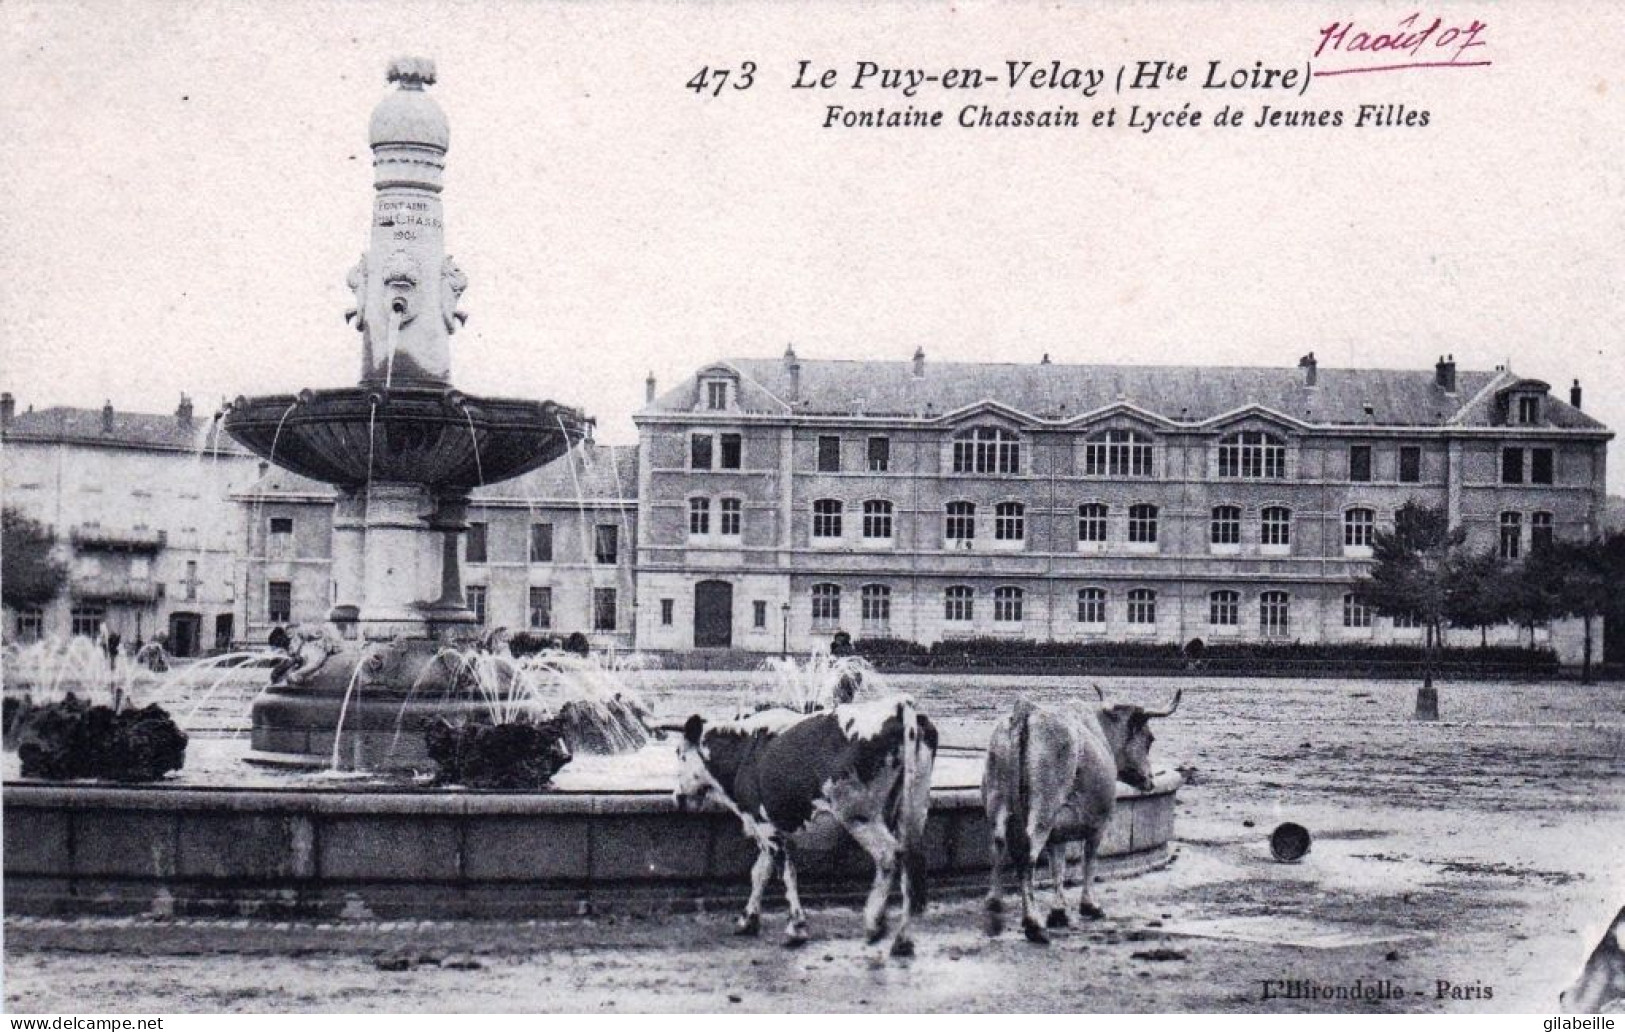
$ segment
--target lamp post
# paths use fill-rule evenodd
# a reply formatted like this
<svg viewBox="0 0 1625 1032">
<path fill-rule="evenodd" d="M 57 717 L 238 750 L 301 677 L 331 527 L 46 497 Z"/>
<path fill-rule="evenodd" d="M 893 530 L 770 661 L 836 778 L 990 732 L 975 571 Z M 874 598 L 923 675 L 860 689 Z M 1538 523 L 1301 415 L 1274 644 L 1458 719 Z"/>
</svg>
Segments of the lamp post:
<svg viewBox="0 0 1625 1032">
<path fill-rule="evenodd" d="M 781 618 L 782 632 L 781 659 L 787 659 L 788 653 L 788 623 L 791 607 L 788 601 L 781 603 Z"/>
</svg>

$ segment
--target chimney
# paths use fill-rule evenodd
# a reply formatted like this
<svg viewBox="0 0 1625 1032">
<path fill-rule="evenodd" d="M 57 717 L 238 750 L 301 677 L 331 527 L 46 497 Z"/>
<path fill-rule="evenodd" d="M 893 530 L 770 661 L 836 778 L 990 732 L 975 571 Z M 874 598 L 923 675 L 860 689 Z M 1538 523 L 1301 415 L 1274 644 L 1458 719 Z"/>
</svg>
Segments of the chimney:
<svg viewBox="0 0 1625 1032">
<path fill-rule="evenodd" d="M 1575 378 L 1570 389 L 1570 405 L 1578 410 L 1582 408 L 1582 389 L 1579 380 Z M 6 395 L 4 401 L 6 408 L 6 416 L 9 422 L 12 405 L 9 395 Z"/>
<path fill-rule="evenodd" d="M 801 365 L 792 353 L 788 356 L 786 365 L 789 378 L 789 398 L 792 404 L 800 401 L 801 387 Z"/>
<path fill-rule="evenodd" d="M 923 378 L 925 365 L 925 354 L 922 347 L 917 347 L 913 357 L 912 364 L 913 376 L 917 378 Z"/>
<path fill-rule="evenodd" d="M 1318 374 L 1317 359 L 1313 351 L 1299 358 L 1298 367 L 1304 370 L 1304 383 L 1306 387 L 1316 387 L 1318 383 Z"/>
<path fill-rule="evenodd" d="M 1049 353 L 1045 352 L 1042 357 L 1041 361 L 1041 365 L 1051 365 L 1051 359 Z"/>
<path fill-rule="evenodd" d="M 14 396 L 9 392 L 2 392 L 0 396 L 0 427 L 9 427 L 16 415 L 16 404 Z"/>
<path fill-rule="evenodd" d="M 114 428 L 114 409 L 109 399 L 104 404 L 102 411 L 102 431 L 105 433 L 112 433 Z"/>
<path fill-rule="evenodd" d="M 787 345 L 786 349 L 783 355 L 783 361 L 786 369 L 788 369 L 798 361 L 797 356 L 792 343 Z"/>
<path fill-rule="evenodd" d="M 192 400 L 183 392 L 175 414 L 182 429 L 191 429 L 193 425 L 194 408 Z"/>
<path fill-rule="evenodd" d="M 656 396 L 657 382 L 652 370 L 647 375 L 645 386 L 646 387 L 645 398 L 646 403 L 652 403 Z"/>
<path fill-rule="evenodd" d="M 1447 394 L 1455 394 L 1457 389 L 1456 366 L 1453 354 L 1447 357 L 1441 356 L 1436 364 L 1436 386 L 1441 389 Z"/>
</svg>

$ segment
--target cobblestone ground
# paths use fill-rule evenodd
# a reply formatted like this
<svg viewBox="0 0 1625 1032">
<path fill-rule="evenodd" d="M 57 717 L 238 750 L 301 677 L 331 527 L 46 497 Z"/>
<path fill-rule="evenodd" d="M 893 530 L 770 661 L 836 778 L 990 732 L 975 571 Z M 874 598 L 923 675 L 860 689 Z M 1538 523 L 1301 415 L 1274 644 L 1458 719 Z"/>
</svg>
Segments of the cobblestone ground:
<svg viewBox="0 0 1625 1032">
<path fill-rule="evenodd" d="M 813 910 L 814 943 L 792 952 L 776 945 L 776 917 L 759 941 L 734 939 L 726 914 L 533 923 L 403 922 L 330 925 L 128 920 L 6 922 L 5 1003 L 12 1011 L 404 1010 L 891 1010 L 1550 1011 L 1625 893 L 1625 689 L 1557 684 L 1441 684 L 1441 723 L 1410 721 L 1413 684 L 1343 681 L 942 678 L 894 678 L 944 724 L 950 741 L 977 742 L 1017 689 L 1043 698 L 1099 683 L 1113 696 L 1160 703 L 1182 683 L 1186 702 L 1158 731 L 1157 755 L 1191 781 L 1180 793 L 1177 859 L 1163 871 L 1097 887 L 1111 920 L 1060 935 L 1045 949 L 1010 934 L 987 938 L 975 900 L 940 900 L 917 926 L 920 955 L 909 961 L 884 960 L 860 942 L 858 914 L 842 907 Z M 670 673 L 651 675 L 644 690 L 663 716 L 731 704 L 745 677 Z M 1300 865 L 1277 865 L 1268 855 L 1266 836 L 1283 819 L 1302 823 L 1315 835 L 1312 852 Z M 1266 981 L 1349 987 L 1357 979 L 1387 999 L 1266 999 Z"/>
</svg>

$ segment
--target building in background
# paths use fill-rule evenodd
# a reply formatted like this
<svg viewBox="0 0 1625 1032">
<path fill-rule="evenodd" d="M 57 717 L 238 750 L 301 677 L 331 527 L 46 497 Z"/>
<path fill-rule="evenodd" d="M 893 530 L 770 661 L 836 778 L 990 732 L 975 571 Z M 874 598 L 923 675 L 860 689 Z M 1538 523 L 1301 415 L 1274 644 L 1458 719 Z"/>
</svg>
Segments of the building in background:
<svg viewBox="0 0 1625 1032">
<path fill-rule="evenodd" d="M 48 636 L 117 634 L 127 642 L 165 637 L 172 652 L 185 656 L 228 646 L 236 635 L 234 557 L 242 548 L 231 493 L 253 480 L 259 461 L 218 433 L 215 421 L 196 418 L 192 401 L 184 396 L 172 415 L 61 407 L 17 412 L 10 393 L 0 398 L 4 504 L 53 529 L 68 578 L 64 591 L 46 607 L 5 612 L 5 638 L 22 642 Z"/>
<path fill-rule="evenodd" d="M 656 398 L 635 417 L 640 437 L 637 641 L 641 648 L 807 649 L 844 630 L 856 638 L 891 637 L 927 643 L 962 635 L 1079 640 L 1406 641 L 1423 633 L 1377 616 L 1354 601 L 1350 586 L 1368 566 L 1373 536 L 1407 499 L 1445 508 L 1476 546 L 1515 560 L 1550 536 L 1584 537 L 1600 531 L 1604 510 L 1606 428 L 1583 412 L 1578 382 L 1566 401 L 1508 370 L 1466 372 L 1442 356 L 1432 370 L 1321 369 L 1311 353 L 1289 368 L 966 363 L 851 361 L 802 361 L 791 349 L 779 360 L 718 361 Z"/>
</svg>

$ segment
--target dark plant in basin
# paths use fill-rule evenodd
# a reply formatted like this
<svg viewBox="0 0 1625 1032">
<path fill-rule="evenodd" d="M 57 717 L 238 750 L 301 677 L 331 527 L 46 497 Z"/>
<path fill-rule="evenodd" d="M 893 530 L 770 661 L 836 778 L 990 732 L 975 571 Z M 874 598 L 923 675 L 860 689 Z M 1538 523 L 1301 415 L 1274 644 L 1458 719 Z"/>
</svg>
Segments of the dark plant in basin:
<svg viewBox="0 0 1625 1032">
<path fill-rule="evenodd" d="M 3 728 L 3 749 L 10 750 L 16 748 L 22 727 L 33 710 L 32 698 L 27 695 L 6 694 L 0 704 L 0 728 Z"/>
<path fill-rule="evenodd" d="M 18 732 L 18 752 L 23 777 L 50 780 L 94 778 L 124 782 L 154 781 L 183 766 L 188 739 L 167 712 L 158 705 L 117 710 L 104 705 L 92 705 L 70 695 L 60 702 L 34 707 L 22 720 Z"/>
<path fill-rule="evenodd" d="M 453 784 L 482 789 L 540 789 L 546 787 L 555 773 L 570 761 L 571 755 L 558 720 L 529 720 L 522 715 L 517 721 L 495 724 L 478 722 L 454 723 L 442 718 L 431 723 L 425 731 L 428 755 L 438 765 L 436 784 Z"/>
</svg>

